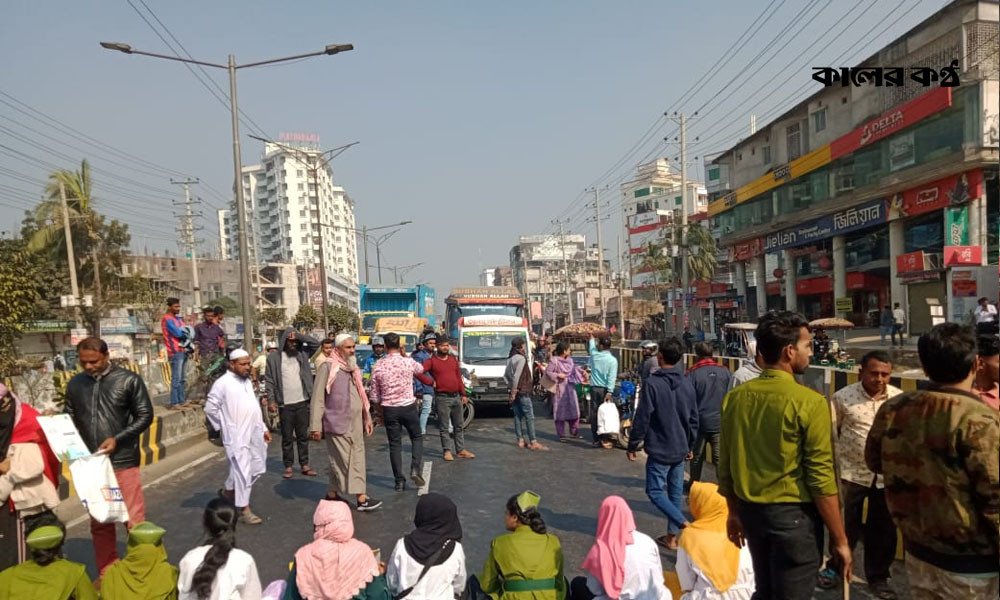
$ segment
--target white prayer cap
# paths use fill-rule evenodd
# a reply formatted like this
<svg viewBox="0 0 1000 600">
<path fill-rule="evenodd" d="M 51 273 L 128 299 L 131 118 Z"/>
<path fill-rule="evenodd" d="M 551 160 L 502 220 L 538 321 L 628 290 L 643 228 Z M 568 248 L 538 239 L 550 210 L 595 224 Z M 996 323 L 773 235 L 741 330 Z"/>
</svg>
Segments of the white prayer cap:
<svg viewBox="0 0 1000 600">
<path fill-rule="evenodd" d="M 229 358 L 232 362 L 240 358 L 247 357 L 250 355 L 245 349 L 239 348 L 234 350 L 230 353 Z"/>
<path fill-rule="evenodd" d="M 340 333 L 335 338 L 335 347 L 341 347 L 346 341 L 355 339 L 352 334 L 346 333 Z"/>
</svg>

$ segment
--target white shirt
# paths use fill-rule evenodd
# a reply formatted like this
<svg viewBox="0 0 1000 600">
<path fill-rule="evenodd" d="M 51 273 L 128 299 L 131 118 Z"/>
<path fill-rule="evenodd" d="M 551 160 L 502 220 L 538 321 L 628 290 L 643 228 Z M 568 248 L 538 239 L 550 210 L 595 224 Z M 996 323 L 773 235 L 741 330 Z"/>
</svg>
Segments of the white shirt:
<svg viewBox="0 0 1000 600">
<path fill-rule="evenodd" d="M 453 552 L 442 564 L 431 567 L 420 581 L 416 583 L 418 578 L 424 567 L 406 552 L 404 540 L 400 537 L 393 551 L 387 566 L 386 576 L 389 589 L 395 595 L 416 584 L 406 600 L 451 600 L 465 593 L 467 575 L 464 551 L 460 542 L 456 542 Z"/>
<path fill-rule="evenodd" d="M 680 600 L 750 600 L 755 590 L 755 581 L 751 555 L 748 546 L 744 545 L 741 549 L 739 560 L 739 568 L 736 582 L 723 593 L 719 593 L 703 572 L 692 560 L 690 556 L 680 547 L 677 552 L 676 570 L 682 590 L 689 590 L 682 595 Z"/>
<path fill-rule="evenodd" d="M 633 543 L 626 546 L 625 551 L 623 587 L 617 600 L 673 600 L 670 591 L 666 589 L 659 550 L 656 544 L 649 536 L 637 531 L 632 531 Z M 595 600 L 612 600 L 605 594 L 602 584 L 593 575 L 588 573 L 587 584 L 589 591 L 595 595 Z"/>
<path fill-rule="evenodd" d="M 866 392 L 860 380 L 841 389 L 834 394 L 833 399 L 836 420 L 834 424 L 835 430 L 839 432 L 836 447 L 841 479 L 870 488 L 875 475 L 867 467 L 864 455 L 868 434 L 874 421 L 875 416 L 885 401 L 903 393 L 900 389 L 887 384 L 885 396 L 876 401 Z M 878 475 L 877 488 L 883 488 L 882 476 Z"/>
<path fill-rule="evenodd" d="M 906 315 L 902 308 L 897 308 L 893 310 L 893 316 L 896 324 L 901 325 L 905 323 L 906 319 Z"/>
<path fill-rule="evenodd" d="M 239 549 L 230 550 L 226 563 L 217 572 L 209 600 L 261 600 L 262 590 L 254 560 L 251 555 Z M 191 549 L 181 560 L 179 564 L 178 589 L 178 600 L 199 600 L 192 587 L 192 579 L 210 547 L 208 544 Z"/>
<path fill-rule="evenodd" d="M 977 324 L 994 322 L 997 317 L 997 307 L 988 303 L 985 308 L 978 304 L 974 310 L 974 314 Z"/>
</svg>

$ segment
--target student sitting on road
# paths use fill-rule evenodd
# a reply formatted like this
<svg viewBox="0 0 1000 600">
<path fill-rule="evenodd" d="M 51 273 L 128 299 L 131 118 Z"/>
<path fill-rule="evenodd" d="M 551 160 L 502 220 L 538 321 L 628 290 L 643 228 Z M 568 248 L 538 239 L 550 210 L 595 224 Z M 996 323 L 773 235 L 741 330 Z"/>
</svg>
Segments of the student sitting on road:
<svg viewBox="0 0 1000 600">
<path fill-rule="evenodd" d="M 718 493 L 718 485 L 710 483 L 696 482 L 691 485 L 689 500 L 691 512 L 695 520 L 684 529 L 680 538 L 676 567 L 679 582 L 684 593 L 680 600 L 749 600 L 755 589 L 754 573 L 748 545 L 740 548 L 727 538 L 727 522 L 729 513 L 725 498 Z"/>
<path fill-rule="evenodd" d="M 619 496 L 608 496 L 602 503 L 599 511 L 596 540 L 581 566 L 589 576 L 575 578 L 571 585 L 571 597 L 575 600 L 616 600 L 623 597 L 632 600 L 670 600 L 671 596 L 664 584 L 664 576 L 658 547 L 652 538 L 636 530 L 633 514 L 625 500 Z"/>
<path fill-rule="evenodd" d="M 61 558 L 65 531 L 64 526 L 60 523 L 56 525 L 48 525 L 36 528 L 27 537 L 26 541 L 30 554 L 30 560 L 0 572 L 0 598 L 43 600 L 97 600 L 97 594 L 88 576 L 84 565 Z"/>
<path fill-rule="evenodd" d="M 494 600 L 502 598 L 510 600 L 564 600 L 567 596 L 567 584 L 563 572 L 563 553 L 558 537 L 547 533 L 545 524 L 538 510 L 540 498 L 537 494 L 527 491 L 509 499 L 506 505 L 505 522 L 506 529 L 511 532 L 494 539 L 484 565 L 481 579 L 471 576 L 469 582 L 469 600 L 478 600 L 488 596 Z"/>
<path fill-rule="evenodd" d="M 321 500 L 314 514 L 314 540 L 297 551 L 291 572 L 288 578 L 283 600 L 392 600 L 384 575 L 385 566 L 377 561 L 371 548 L 364 543 L 354 538 L 354 527 L 349 504 L 338 500 Z"/>
<path fill-rule="evenodd" d="M 101 579 L 101 600 L 175 600 L 177 596 L 178 569 L 167 562 L 167 552 L 161 540 L 166 530 L 150 522 L 143 522 L 136 525 L 129 531 L 126 556 L 108 567 Z"/>
<path fill-rule="evenodd" d="M 231 598 L 260 598 L 262 593 L 261 586 L 255 562 L 250 554 L 236 548 L 235 531 L 240 512 L 230 501 L 220 497 L 209 501 L 203 516 L 203 523 L 208 543 L 190 550 L 181 560 L 178 584 L 179 600 L 227 600 Z"/>
<path fill-rule="evenodd" d="M 394 600 L 439 600 L 459 597 L 464 593 L 466 585 L 466 564 L 464 551 L 461 541 L 463 535 L 455 504 L 448 498 L 440 494 L 430 493 L 421 497 L 417 504 L 414 520 L 415 529 L 401 538 L 396 544 L 387 566 L 386 578 Z"/>
</svg>

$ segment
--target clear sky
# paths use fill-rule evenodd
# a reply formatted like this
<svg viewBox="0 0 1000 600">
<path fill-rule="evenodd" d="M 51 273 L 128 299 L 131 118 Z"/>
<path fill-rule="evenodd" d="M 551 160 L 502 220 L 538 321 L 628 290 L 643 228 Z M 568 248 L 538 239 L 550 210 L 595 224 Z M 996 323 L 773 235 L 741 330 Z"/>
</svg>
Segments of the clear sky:
<svg viewBox="0 0 1000 600">
<path fill-rule="evenodd" d="M 355 200 L 358 223 L 375 226 L 409 218 L 414 222 L 385 245 L 383 265 L 425 263 L 406 279 L 433 284 L 442 298 L 452 286 L 476 284 L 481 268 L 505 264 L 518 235 L 553 231 L 552 218 L 569 217 L 571 231 L 594 237 L 580 193 L 593 183 L 616 185 L 643 157 L 678 156 L 677 147 L 661 143 L 676 127 L 663 118 L 631 155 L 625 155 L 666 109 L 701 112 L 689 129 L 690 178 L 703 178 L 700 156 L 729 147 L 747 131 L 751 111 L 762 125 L 819 85 L 810 83 L 811 66 L 848 66 L 864 58 L 940 8 L 943 0 L 909 0 L 603 1 L 238 2 L 144 1 L 194 57 L 223 64 L 229 51 L 245 62 L 312 51 L 330 43 L 354 43 L 355 52 L 239 72 L 239 106 L 270 137 L 282 132 L 316 132 L 325 148 L 361 141 L 335 162 L 335 178 Z M 160 167 L 202 178 L 195 191 L 204 201 L 203 253 L 217 247 L 214 208 L 222 208 L 233 178 L 229 113 L 181 64 L 102 50 L 97 41 L 121 41 L 151 52 L 172 53 L 131 6 L 159 27 L 140 0 L 91 2 L 7 0 L 0 31 L 0 101 L 14 104 L 10 96 L 104 143 L 153 164 L 143 166 L 69 137 L 0 102 L 0 231 L 17 231 L 23 210 L 36 202 L 50 165 L 73 168 L 86 156 L 98 170 L 93 176 L 98 209 L 131 224 L 134 250 L 176 250 L 172 199 L 183 197 Z M 256 163 L 263 146 L 243 135 L 244 164 Z M 756 20 L 758 28 L 748 42 L 710 68 Z M 620 218 L 608 220 L 603 244 L 613 255 Z M 208 71 L 228 93 L 225 72 Z M 681 104 L 676 102 L 707 73 L 705 80 Z M 607 211 L 615 214 L 614 192 Z"/>
</svg>

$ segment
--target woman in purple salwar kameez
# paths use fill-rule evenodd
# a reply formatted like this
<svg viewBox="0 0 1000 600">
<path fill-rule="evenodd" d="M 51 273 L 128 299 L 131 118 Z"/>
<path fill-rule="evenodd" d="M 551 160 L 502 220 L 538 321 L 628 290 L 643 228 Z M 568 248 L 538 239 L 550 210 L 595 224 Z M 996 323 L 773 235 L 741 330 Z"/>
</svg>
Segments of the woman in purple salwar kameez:
<svg viewBox="0 0 1000 600">
<path fill-rule="evenodd" d="M 580 413 L 575 384 L 583 382 L 582 376 L 571 357 L 571 351 L 566 343 L 560 342 L 552 353 L 546 375 L 557 382 L 557 386 L 552 398 L 553 416 L 557 433 L 561 442 L 566 442 L 569 438 L 565 436 L 567 425 L 570 438 L 582 438 L 578 431 Z"/>
</svg>

